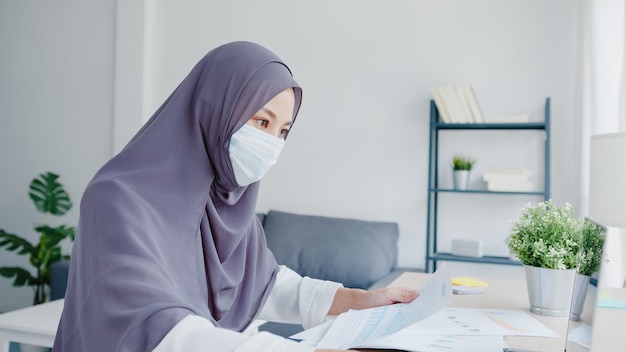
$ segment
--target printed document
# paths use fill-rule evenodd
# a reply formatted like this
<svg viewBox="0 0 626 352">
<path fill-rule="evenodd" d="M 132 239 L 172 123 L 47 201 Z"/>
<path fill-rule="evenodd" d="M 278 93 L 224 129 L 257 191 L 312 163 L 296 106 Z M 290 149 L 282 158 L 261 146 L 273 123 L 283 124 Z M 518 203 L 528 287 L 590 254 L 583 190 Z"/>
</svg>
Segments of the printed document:
<svg viewBox="0 0 626 352">
<path fill-rule="evenodd" d="M 409 303 L 396 304 L 361 310 L 351 310 L 341 314 L 334 320 L 317 345 L 318 349 L 346 349 L 363 345 L 372 340 L 401 330 L 427 317 L 449 305 L 452 297 L 451 278 L 447 264 L 443 263 L 422 288 L 417 298 Z M 306 334 L 300 337 L 306 339 Z"/>
</svg>

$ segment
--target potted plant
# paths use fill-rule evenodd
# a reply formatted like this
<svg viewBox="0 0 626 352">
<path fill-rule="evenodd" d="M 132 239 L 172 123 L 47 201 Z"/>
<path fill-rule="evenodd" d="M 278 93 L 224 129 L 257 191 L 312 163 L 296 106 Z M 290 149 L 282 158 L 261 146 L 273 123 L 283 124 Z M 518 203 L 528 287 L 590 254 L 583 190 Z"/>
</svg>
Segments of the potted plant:
<svg viewBox="0 0 626 352">
<path fill-rule="evenodd" d="M 34 244 L 15 234 L 11 234 L 0 228 L 0 246 L 19 255 L 28 255 L 30 263 L 34 269 L 34 273 L 22 267 L 0 267 L 0 275 L 9 278 L 14 278 L 13 287 L 32 286 L 34 293 L 33 305 L 46 302 L 48 298 L 50 282 L 50 265 L 61 260 L 69 260 L 69 255 L 63 255 L 60 243 L 67 238 L 74 240 L 75 228 L 64 225 L 53 227 L 43 224 L 35 226 L 34 230 L 40 234 L 38 242 Z M 62 186 L 58 181 L 59 176 L 48 171 L 31 180 L 29 195 L 37 210 L 42 213 L 61 216 L 71 209 L 72 203 L 69 196 Z"/>
<path fill-rule="evenodd" d="M 599 270 L 603 259 L 603 250 L 606 234 L 605 228 L 595 223 L 586 217 L 583 221 L 583 227 L 581 237 L 581 244 L 579 249 L 577 258 L 578 264 L 574 285 L 572 303 L 570 317 L 572 321 L 579 321 L 581 312 L 582 312 L 591 276 Z"/>
<path fill-rule="evenodd" d="M 468 188 L 469 180 L 469 175 L 472 168 L 476 161 L 475 159 L 471 157 L 458 154 L 454 154 L 452 162 L 453 170 L 453 181 L 454 189 L 460 190 L 464 190 Z"/>
<path fill-rule="evenodd" d="M 530 306 L 530 311 L 538 314 L 554 316 L 564 316 L 568 314 L 570 306 L 570 300 L 576 269 L 578 265 L 578 254 L 580 243 L 580 236 L 583 223 L 575 217 L 572 206 L 568 203 L 561 207 L 557 207 L 550 200 L 538 203 L 536 207 L 527 204 L 522 210 L 521 217 L 513 223 L 511 233 L 508 239 L 508 247 L 512 256 L 520 260 L 524 266 L 525 270 Z"/>
</svg>

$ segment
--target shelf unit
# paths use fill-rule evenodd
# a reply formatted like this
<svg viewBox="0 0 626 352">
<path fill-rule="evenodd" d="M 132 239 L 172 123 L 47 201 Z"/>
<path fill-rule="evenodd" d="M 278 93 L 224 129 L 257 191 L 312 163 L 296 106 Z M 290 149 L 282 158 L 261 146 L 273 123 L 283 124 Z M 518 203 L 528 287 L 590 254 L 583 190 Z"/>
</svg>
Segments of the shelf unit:
<svg viewBox="0 0 626 352">
<path fill-rule="evenodd" d="M 439 193 L 454 193 L 460 196 L 475 194 L 488 194 L 496 196 L 506 195 L 510 196 L 521 195 L 528 195 L 542 197 L 547 201 L 550 197 L 550 100 L 548 96 L 545 103 L 544 122 L 516 123 L 472 123 L 454 124 L 441 122 L 438 110 L 432 99 L 430 103 L 429 163 L 426 244 L 426 253 L 425 272 L 432 272 L 436 270 L 437 261 L 451 261 L 508 265 L 521 265 L 521 262 L 505 257 L 492 256 L 474 257 L 460 256 L 437 251 L 437 227 L 439 199 Z M 460 190 L 439 188 L 438 167 L 439 145 L 439 134 L 447 130 L 536 130 L 545 132 L 544 159 L 544 190 L 530 192 L 492 191 L 476 189 Z"/>
</svg>

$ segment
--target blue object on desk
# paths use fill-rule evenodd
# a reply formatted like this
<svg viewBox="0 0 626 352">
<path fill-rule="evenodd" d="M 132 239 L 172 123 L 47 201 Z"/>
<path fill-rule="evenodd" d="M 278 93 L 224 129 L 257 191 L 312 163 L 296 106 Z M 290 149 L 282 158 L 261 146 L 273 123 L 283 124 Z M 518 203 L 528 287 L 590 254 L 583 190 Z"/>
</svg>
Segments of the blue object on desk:
<svg viewBox="0 0 626 352">
<path fill-rule="evenodd" d="M 600 297 L 598 300 L 597 307 L 602 308 L 622 309 L 626 309 L 626 300 L 621 299 L 609 298 Z"/>
</svg>

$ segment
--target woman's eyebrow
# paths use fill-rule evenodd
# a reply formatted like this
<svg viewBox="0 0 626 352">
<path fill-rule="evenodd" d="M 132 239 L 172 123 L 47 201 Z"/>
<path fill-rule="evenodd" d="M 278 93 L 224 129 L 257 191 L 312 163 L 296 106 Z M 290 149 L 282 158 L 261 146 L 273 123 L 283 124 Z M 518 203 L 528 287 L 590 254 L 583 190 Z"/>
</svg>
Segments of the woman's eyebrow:
<svg viewBox="0 0 626 352">
<path fill-rule="evenodd" d="M 261 110 L 262 111 L 266 112 L 271 118 L 276 119 L 276 115 L 273 111 L 266 107 L 262 107 Z"/>
</svg>

